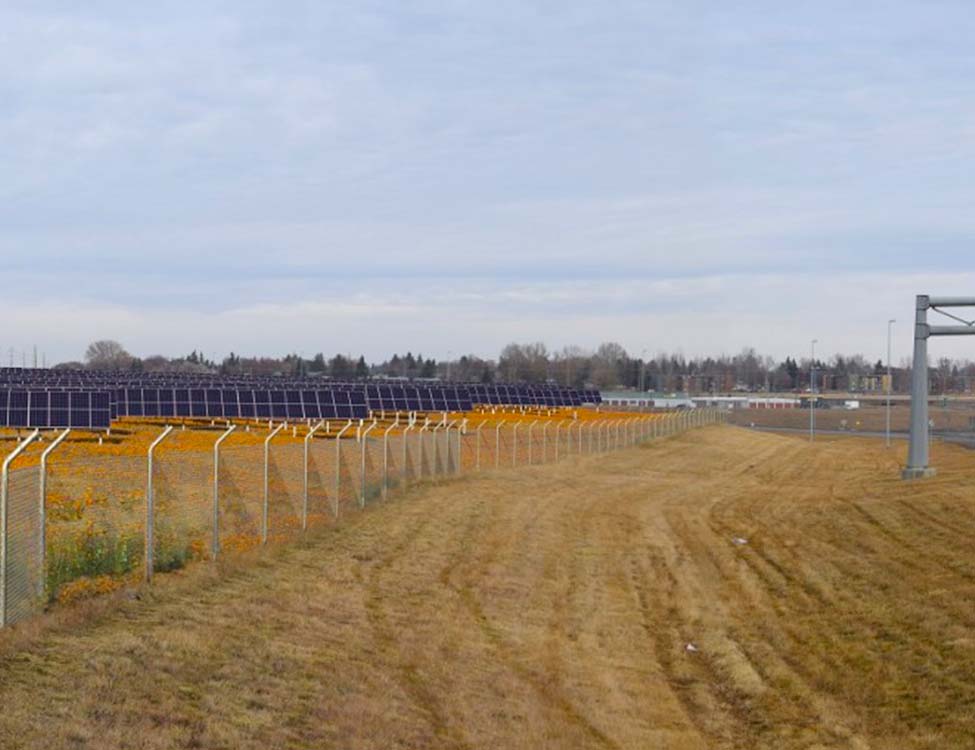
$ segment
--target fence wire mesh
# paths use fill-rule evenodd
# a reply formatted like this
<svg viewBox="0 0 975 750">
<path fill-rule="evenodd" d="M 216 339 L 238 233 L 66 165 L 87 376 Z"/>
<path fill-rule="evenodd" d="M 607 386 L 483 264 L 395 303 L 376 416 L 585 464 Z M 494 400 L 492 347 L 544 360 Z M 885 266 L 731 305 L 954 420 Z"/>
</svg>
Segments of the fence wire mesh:
<svg viewBox="0 0 975 750">
<path fill-rule="evenodd" d="M 334 451 L 330 441 L 325 437 L 313 437 L 308 446 L 308 465 L 307 488 L 308 497 L 307 524 L 309 529 L 316 528 L 327 525 L 334 520 Z"/>
<path fill-rule="evenodd" d="M 360 448 L 362 452 L 363 461 L 360 469 L 362 473 L 361 482 L 361 492 L 360 503 L 364 506 L 381 498 L 383 482 L 383 442 L 382 437 L 373 437 L 372 433 L 363 438 Z"/>
<path fill-rule="evenodd" d="M 48 467 L 46 509 L 46 526 L 45 599 L 68 600 L 89 590 L 109 589 L 127 580 L 141 578 L 144 573 L 146 460 L 144 456 L 110 455 L 93 455 L 83 460 L 61 461 L 55 456 Z"/>
<path fill-rule="evenodd" d="M 43 568 L 40 551 L 41 545 L 41 526 L 39 498 L 40 482 L 37 470 L 28 468 L 12 471 L 9 477 L 7 517 L 7 554 L 5 562 L 5 621 L 12 624 L 29 617 L 36 612 L 43 602 Z"/>
<path fill-rule="evenodd" d="M 358 507 L 359 499 L 360 476 L 359 465 L 360 447 L 354 433 L 349 432 L 343 438 L 334 440 L 335 445 L 337 489 L 335 497 L 338 509 L 337 518 L 348 514 Z"/>
<path fill-rule="evenodd" d="M 260 444 L 248 445 L 234 444 L 232 438 L 221 447 L 219 455 L 218 530 L 219 549 L 221 554 L 245 551 L 258 546 L 261 542 L 263 505 L 262 491 L 263 475 L 263 448 Z"/>
<path fill-rule="evenodd" d="M 404 485 L 408 485 L 418 479 L 419 475 L 418 470 L 419 466 L 418 447 L 416 443 L 414 431 L 408 429 L 402 436 L 402 452 Z"/>
<path fill-rule="evenodd" d="M 190 561 L 205 559 L 211 556 L 213 532 L 213 458 L 207 441 L 201 441 L 197 435 L 187 431 L 174 432 L 156 452 L 153 467 L 154 508 L 153 519 L 153 572 L 165 572 L 182 568 Z M 220 435 L 214 432 L 213 441 Z"/>
<path fill-rule="evenodd" d="M 401 435 L 396 434 L 384 436 L 383 457 L 383 472 L 384 480 L 383 491 L 384 497 L 390 493 L 402 489 L 405 483 L 403 458 L 403 448 L 404 442 Z"/>
<path fill-rule="evenodd" d="M 304 483 L 304 446 L 302 441 L 297 441 L 290 438 L 278 438 L 270 444 L 268 453 L 267 522 L 267 543 L 275 543 L 287 541 L 301 534 L 302 530 Z"/>
</svg>

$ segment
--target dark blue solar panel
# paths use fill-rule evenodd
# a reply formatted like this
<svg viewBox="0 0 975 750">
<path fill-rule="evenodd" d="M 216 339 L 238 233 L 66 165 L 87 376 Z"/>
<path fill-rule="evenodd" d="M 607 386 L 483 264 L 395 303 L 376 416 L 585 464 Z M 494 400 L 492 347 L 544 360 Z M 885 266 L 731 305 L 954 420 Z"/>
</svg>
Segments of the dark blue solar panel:
<svg viewBox="0 0 975 750">
<path fill-rule="evenodd" d="M 191 416 L 195 418 L 206 418 L 208 415 L 207 411 L 206 394 L 205 389 L 190 389 L 190 408 Z"/>
<path fill-rule="evenodd" d="M 256 418 L 256 414 L 254 400 L 254 391 L 250 389 L 238 389 L 236 393 L 239 411 L 239 417 L 243 419 L 252 419 Z"/>
<path fill-rule="evenodd" d="M 174 390 L 174 396 L 175 416 L 181 418 L 187 418 L 192 416 L 190 390 L 186 388 L 178 388 Z"/>
<path fill-rule="evenodd" d="M 254 390 L 255 410 L 255 416 L 259 419 L 267 419 L 272 417 L 270 399 L 270 392 L 264 389 Z"/>
</svg>

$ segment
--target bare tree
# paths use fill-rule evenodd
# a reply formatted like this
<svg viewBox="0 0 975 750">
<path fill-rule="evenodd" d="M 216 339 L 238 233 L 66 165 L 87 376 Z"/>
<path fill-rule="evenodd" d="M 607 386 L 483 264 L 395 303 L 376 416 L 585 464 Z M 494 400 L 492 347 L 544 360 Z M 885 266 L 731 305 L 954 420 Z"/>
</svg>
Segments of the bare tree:
<svg viewBox="0 0 975 750">
<path fill-rule="evenodd" d="M 85 359 L 87 366 L 92 369 L 122 369 L 131 365 L 133 358 L 120 343 L 112 340 L 100 340 L 90 344 L 86 350 Z"/>
</svg>

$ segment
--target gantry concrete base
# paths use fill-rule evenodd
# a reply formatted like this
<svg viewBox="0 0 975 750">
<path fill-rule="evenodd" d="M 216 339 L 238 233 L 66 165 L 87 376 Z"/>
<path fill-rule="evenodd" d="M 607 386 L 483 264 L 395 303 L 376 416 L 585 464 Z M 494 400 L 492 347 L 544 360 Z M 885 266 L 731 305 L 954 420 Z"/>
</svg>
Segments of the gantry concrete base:
<svg viewBox="0 0 975 750">
<path fill-rule="evenodd" d="M 937 472 L 936 468 L 932 467 L 914 468 L 908 467 L 903 469 L 901 475 L 903 480 L 911 480 L 928 478 L 936 476 Z"/>
</svg>

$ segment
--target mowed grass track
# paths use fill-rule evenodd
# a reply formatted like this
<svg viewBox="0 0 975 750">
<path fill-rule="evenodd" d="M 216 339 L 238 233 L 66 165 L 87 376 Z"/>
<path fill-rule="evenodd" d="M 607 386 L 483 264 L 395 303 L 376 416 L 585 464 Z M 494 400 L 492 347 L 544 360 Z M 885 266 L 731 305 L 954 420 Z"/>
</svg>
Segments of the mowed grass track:
<svg viewBox="0 0 975 750">
<path fill-rule="evenodd" d="M 151 590 L 0 638 L 0 748 L 62 748 L 947 748 L 975 747 L 975 453 L 939 446 L 933 453 L 942 475 L 929 482 L 904 483 L 896 479 L 901 450 L 886 451 L 878 441 L 843 438 L 810 445 L 799 439 L 724 427 L 701 430 L 595 460 L 510 471 L 420 488 L 318 535 L 301 548 L 278 549 L 251 565 L 214 572 L 207 564 L 160 580 Z"/>
</svg>

